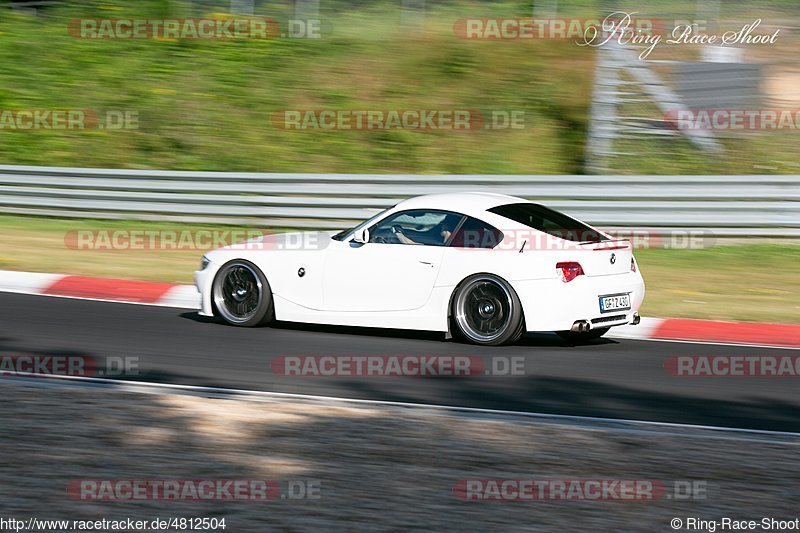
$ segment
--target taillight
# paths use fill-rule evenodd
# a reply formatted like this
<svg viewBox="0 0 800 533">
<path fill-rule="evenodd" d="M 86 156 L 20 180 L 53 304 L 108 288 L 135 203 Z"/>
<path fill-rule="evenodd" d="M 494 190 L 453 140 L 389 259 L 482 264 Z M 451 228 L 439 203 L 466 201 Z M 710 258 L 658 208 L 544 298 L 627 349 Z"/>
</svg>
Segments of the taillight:
<svg viewBox="0 0 800 533">
<path fill-rule="evenodd" d="M 571 281 L 577 277 L 585 274 L 581 266 L 578 262 L 559 262 L 556 266 L 557 269 L 560 270 L 562 281 L 566 283 Z"/>
<path fill-rule="evenodd" d="M 636 272 L 637 270 L 636 264 L 634 259 L 632 256 L 631 261 L 631 272 Z"/>
</svg>

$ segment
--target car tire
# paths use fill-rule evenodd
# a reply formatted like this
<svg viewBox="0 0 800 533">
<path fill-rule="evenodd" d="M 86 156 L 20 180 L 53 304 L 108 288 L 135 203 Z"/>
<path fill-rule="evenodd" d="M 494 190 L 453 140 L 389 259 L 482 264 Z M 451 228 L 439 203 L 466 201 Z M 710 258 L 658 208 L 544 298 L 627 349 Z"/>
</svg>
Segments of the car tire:
<svg viewBox="0 0 800 533">
<path fill-rule="evenodd" d="M 274 317 L 274 310 L 271 290 L 266 278 L 259 268 L 247 260 L 236 259 L 228 262 L 219 269 L 213 281 L 211 299 L 217 315 L 230 325 L 242 327 L 255 327 L 271 321 Z"/>
<path fill-rule="evenodd" d="M 523 335 L 525 327 L 521 303 L 513 288 L 504 280 L 491 274 L 477 274 L 463 280 L 454 293 L 452 304 L 452 316 L 457 332 L 463 340 L 477 345 L 494 346 L 514 343 Z"/>
<path fill-rule="evenodd" d="M 605 328 L 601 328 L 593 329 L 587 332 L 560 331 L 556 332 L 561 338 L 573 344 L 584 343 L 601 337 L 611 329 L 607 327 Z"/>
</svg>

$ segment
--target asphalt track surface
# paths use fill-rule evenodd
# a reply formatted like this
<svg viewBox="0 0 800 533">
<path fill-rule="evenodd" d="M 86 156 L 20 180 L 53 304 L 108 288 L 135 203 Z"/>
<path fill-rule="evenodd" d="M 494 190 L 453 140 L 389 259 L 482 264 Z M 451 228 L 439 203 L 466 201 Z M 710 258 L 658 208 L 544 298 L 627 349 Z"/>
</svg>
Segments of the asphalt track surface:
<svg viewBox="0 0 800 533">
<path fill-rule="evenodd" d="M 603 338 L 582 346 L 572 346 L 551 334 L 527 335 L 518 345 L 486 349 L 443 339 L 441 334 L 286 324 L 256 329 L 230 327 L 190 310 L 6 293 L 0 293 L 0 355 L 68 355 L 91 356 L 101 363 L 108 357 L 139 357 L 139 373 L 120 377 L 130 380 L 340 397 L 584 416 L 798 432 L 800 428 L 800 377 L 721 378 L 675 377 L 665 370 L 665 359 L 677 355 L 737 355 L 800 356 L 800 350 Z M 450 377 L 288 377 L 276 374 L 272 368 L 275 357 L 298 355 L 418 355 L 463 355 L 481 357 L 489 368 L 492 359 L 522 357 L 525 375 L 511 376 L 486 375 Z"/>
</svg>

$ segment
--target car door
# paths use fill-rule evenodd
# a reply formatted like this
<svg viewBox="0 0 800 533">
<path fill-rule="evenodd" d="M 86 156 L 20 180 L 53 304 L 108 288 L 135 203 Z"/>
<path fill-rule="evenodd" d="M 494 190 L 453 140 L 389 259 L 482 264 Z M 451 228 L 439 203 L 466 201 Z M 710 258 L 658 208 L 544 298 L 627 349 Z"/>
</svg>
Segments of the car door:
<svg viewBox="0 0 800 533">
<path fill-rule="evenodd" d="M 326 310 L 363 312 L 380 311 L 406 311 L 420 308 L 428 301 L 438 274 L 449 233 L 455 228 L 462 217 L 455 213 L 433 210 L 410 210 L 389 215 L 369 228 L 369 242 L 357 243 L 351 240 L 337 241 L 330 247 L 326 258 L 323 293 L 324 306 Z"/>
</svg>

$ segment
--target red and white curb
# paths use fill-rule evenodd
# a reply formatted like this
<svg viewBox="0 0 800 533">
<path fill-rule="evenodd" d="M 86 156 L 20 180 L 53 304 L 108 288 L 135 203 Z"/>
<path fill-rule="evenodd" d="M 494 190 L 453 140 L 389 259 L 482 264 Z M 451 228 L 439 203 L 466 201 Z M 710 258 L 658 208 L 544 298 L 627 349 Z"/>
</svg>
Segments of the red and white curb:
<svg viewBox="0 0 800 533">
<path fill-rule="evenodd" d="M 0 270 L 0 292 L 9 292 L 160 306 L 193 309 L 200 308 L 200 295 L 194 286 L 151 282 L 52 274 L 5 271 Z M 796 348 L 800 348 L 800 325 L 710 321 L 706 320 L 643 317 L 639 325 L 615 327 L 609 333 L 609 337 L 622 338 L 722 343 L 727 344 L 748 344 Z"/>
<path fill-rule="evenodd" d="M 746 344 L 796 348 L 800 348 L 800 325 L 717 321 L 669 318 L 643 318 L 638 326 L 624 326 L 612 329 L 608 336 L 627 338 L 639 338 L 665 340 L 702 342 L 712 342 L 726 344 Z"/>
<path fill-rule="evenodd" d="M 194 286 L 174 284 L 65 275 L 6 271 L 0 271 L 0 292 L 9 292 L 85 299 L 195 309 L 200 308 L 200 295 Z"/>
</svg>

